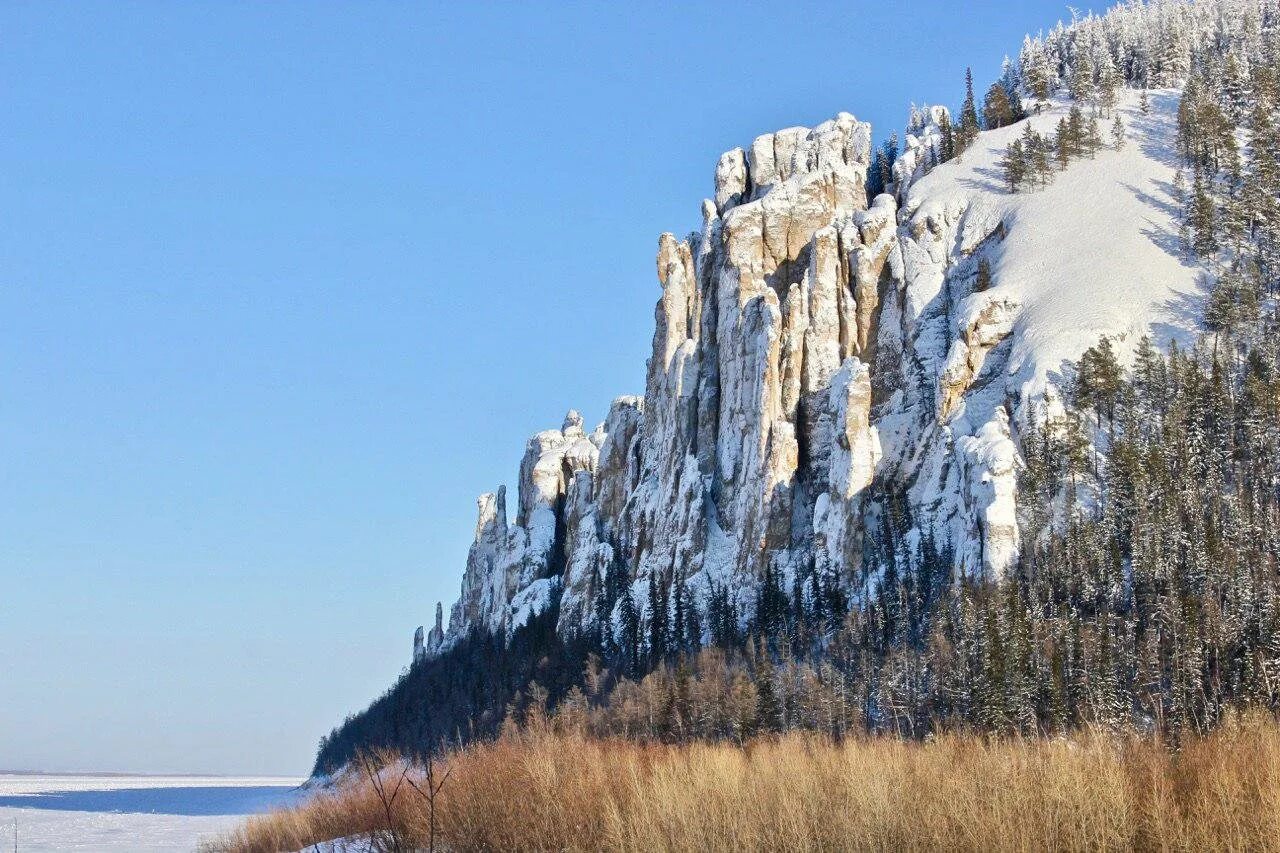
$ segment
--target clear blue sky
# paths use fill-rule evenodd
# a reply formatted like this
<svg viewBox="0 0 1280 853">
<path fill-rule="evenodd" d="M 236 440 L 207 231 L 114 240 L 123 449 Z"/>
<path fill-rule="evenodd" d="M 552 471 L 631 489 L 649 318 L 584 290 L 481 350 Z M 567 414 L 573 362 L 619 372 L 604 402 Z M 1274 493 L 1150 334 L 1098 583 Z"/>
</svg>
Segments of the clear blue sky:
<svg viewBox="0 0 1280 853">
<path fill-rule="evenodd" d="M 909 100 L 959 103 L 966 63 L 984 90 L 1026 31 L 1049 27 L 1065 10 L 1060 2 L 749 4 L 672 6 L 356 3 L 7 3 L 0 7 L 0 216 L 0 768 L 303 773 L 320 735 L 389 685 L 409 658 L 412 630 L 456 594 L 479 493 L 513 481 L 525 438 L 577 407 L 594 424 L 617 394 L 640 392 L 658 290 L 653 263 L 658 233 L 694 229 L 718 153 L 778 127 L 817 123 L 844 109 L 874 123 L 877 139 L 902 126 Z"/>
</svg>

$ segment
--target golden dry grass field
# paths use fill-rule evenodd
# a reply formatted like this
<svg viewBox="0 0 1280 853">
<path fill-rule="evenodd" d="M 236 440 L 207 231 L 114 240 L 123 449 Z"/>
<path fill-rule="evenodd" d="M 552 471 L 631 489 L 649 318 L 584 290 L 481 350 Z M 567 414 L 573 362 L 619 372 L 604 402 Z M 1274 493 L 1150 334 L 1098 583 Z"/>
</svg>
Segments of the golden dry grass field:
<svg viewBox="0 0 1280 853">
<path fill-rule="evenodd" d="M 1280 849 L 1280 724 L 1258 715 L 1230 723 L 1208 736 L 1186 741 L 1176 750 L 1150 739 L 1089 733 L 1066 739 L 990 739 L 949 734 L 919 743 L 879 737 L 835 743 L 817 736 L 791 735 L 738 746 L 722 744 L 665 745 L 594 739 L 541 727 L 454 752 L 434 764 L 435 783 L 449 773 L 435 800 L 436 850 L 728 851 L 732 850 L 1177 851 Z M 376 836 L 377 849 L 426 849 L 432 844 L 426 781 L 416 767 L 387 810 L 366 773 L 353 772 L 300 806 L 250 819 L 241 829 L 205 847 L 210 851 L 289 851 L 332 839 Z M 385 795 L 393 790 L 402 768 L 393 762 L 381 771 Z"/>
</svg>

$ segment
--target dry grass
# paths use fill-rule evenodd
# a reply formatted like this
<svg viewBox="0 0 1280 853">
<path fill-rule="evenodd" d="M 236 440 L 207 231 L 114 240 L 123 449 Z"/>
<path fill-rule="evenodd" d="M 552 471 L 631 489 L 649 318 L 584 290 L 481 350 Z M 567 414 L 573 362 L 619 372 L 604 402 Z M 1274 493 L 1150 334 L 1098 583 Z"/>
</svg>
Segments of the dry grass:
<svg viewBox="0 0 1280 853">
<path fill-rule="evenodd" d="M 949 734 L 924 743 L 872 738 L 835 744 L 816 736 L 792 735 L 739 747 L 719 744 L 668 746 L 597 740 L 539 730 L 464 749 L 446 758 L 451 775 L 437 802 L 441 850 L 539 850 L 688 851 L 769 850 L 1140 851 L 1280 850 L 1280 725 L 1267 718 L 1251 716 L 1173 752 L 1151 740 L 1088 734 L 1068 740 L 990 740 Z M 206 847 L 210 852 L 295 850 L 320 841 L 368 832 L 384 823 L 382 807 L 367 782 L 351 778 L 298 808 L 254 818 L 234 834 Z M 407 797 L 397 800 L 396 824 L 403 836 L 426 849 L 426 802 Z"/>
</svg>

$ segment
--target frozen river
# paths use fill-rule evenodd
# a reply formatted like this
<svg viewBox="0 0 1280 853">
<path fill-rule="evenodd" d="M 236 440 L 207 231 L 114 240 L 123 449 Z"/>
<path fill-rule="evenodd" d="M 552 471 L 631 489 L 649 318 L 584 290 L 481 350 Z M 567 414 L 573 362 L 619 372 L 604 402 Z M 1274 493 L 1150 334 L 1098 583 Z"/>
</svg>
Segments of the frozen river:
<svg viewBox="0 0 1280 853">
<path fill-rule="evenodd" d="M 270 777 L 234 777 L 0 774 L 0 851 L 7 853 L 15 848 L 21 853 L 58 851 L 193 851 L 200 840 L 235 826 L 245 816 L 291 802 L 302 779 Z"/>
</svg>

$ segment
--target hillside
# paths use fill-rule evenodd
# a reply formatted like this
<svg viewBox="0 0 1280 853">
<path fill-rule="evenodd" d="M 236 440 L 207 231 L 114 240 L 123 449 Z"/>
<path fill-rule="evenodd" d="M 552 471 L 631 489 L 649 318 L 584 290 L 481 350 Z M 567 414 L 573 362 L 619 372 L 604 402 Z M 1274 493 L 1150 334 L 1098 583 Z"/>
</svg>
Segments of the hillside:
<svg viewBox="0 0 1280 853">
<path fill-rule="evenodd" d="M 1086 724 L 1206 729 L 1232 705 L 1280 701 L 1280 582 L 1276 311 L 1280 138 L 1277 132 L 1280 10 L 1275 3 L 1159 0 L 1076 21 L 1024 44 L 1019 60 L 987 94 L 985 130 L 971 88 L 957 118 L 941 106 L 914 111 L 903 151 L 872 148 L 872 128 L 845 112 L 814 128 L 779 129 L 720 156 L 699 233 L 659 238 L 654 342 L 643 396 L 618 397 L 605 422 L 588 432 L 577 412 L 527 442 L 510 517 L 504 487 L 479 498 L 476 535 L 449 620 L 415 643 L 414 666 L 397 686 L 323 742 L 317 769 L 337 767 L 362 743 L 427 752 L 441 741 L 494 734 L 504 716 L 583 702 L 602 732 L 723 738 L 793 726 L 920 733 L 940 725 L 1042 733 Z M 750 698 L 726 699 L 739 676 L 750 684 Z M 625 710 L 648 705 L 643 724 Z"/>
<path fill-rule="evenodd" d="M 1117 109 L 1128 131 L 1122 150 L 1106 147 L 1093 158 L 1069 165 L 1046 188 L 1024 193 L 1009 193 L 1001 165 L 1008 144 L 1023 134 L 1027 122 L 1040 134 L 1051 135 L 1060 119 L 1066 116 L 1071 102 L 1058 100 L 1050 109 L 1007 127 L 982 132 L 972 149 L 911 185 L 903 208 L 910 214 L 963 205 L 1005 225 L 1007 236 L 992 254 L 993 291 L 1020 306 L 1013 322 L 1013 345 L 1009 360 L 1009 389 L 1028 398 L 1044 389 L 1048 380 L 1062 378 L 1064 364 L 1073 363 L 1104 334 L 1118 340 L 1129 352 L 1144 333 L 1162 344 L 1174 337 L 1186 344 L 1199 326 L 1206 285 L 1199 279 L 1205 268 L 1179 240 L 1180 204 L 1174 188 L 1174 174 L 1181 166 L 1176 147 L 1178 90 L 1149 91 L 1150 113 L 1142 114 L 1137 91 L 1122 91 Z"/>
</svg>

